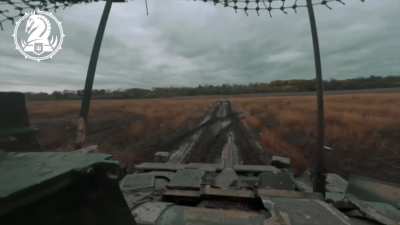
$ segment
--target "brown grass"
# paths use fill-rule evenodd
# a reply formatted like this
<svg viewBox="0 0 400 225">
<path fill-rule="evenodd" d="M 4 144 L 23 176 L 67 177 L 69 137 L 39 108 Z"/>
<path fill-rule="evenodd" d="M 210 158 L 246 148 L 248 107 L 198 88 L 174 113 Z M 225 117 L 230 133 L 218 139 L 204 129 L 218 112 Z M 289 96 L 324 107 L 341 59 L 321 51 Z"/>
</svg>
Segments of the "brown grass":
<svg viewBox="0 0 400 225">
<path fill-rule="evenodd" d="M 380 178 L 384 175 L 387 180 L 400 181 L 400 93 L 385 93 L 383 94 L 358 94 L 334 95 L 326 97 L 326 144 L 334 148 L 334 152 L 328 154 L 327 161 L 329 169 L 345 174 L 350 173 L 355 173 L 374 176 Z M 310 164 L 313 152 L 316 148 L 316 102 L 314 96 L 292 96 L 288 97 L 247 97 L 233 98 L 234 104 L 241 111 L 246 112 L 248 116 L 245 120 L 259 135 L 262 145 L 274 153 L 291 157 L 297 166 L 303 167 L 305 163 Z"/>
<path fill-rule="evenodd" d="M 188 129 L 195 126 L 207 111 L 209 106 L 213 100 L 203 99 L 192 99 L 188 100 L 182 99 L 156 99 L 154 100 L 101 100 L 93 101 L 89 119 L 89 126 L 88 145 L 93 144 L 98 144 L 100 151 L 105 152 L 112 153 L 114 157 L 126 164 L 130 164 L 152 159 L 154 152 L 168 149 L 162 149 L 167 147 L 168 141 Z M 40 101 L 28 103 L 28 108 L 33 126 L 40 128 L 39 138 L 41 143 L 45 149 L 57 149 L 61 151 L 67 150 L 71 150 L 75 136 L 77 116 L 79 112 L 80 105 L 79 101 Z"/>
<path fill-rule="evenodd" d="M 342 174 L 355 173 L 400 182 L 400 93 L 382 93 L 378 94 L 351 94 L 326 96 L 326 144 L 336 150 L 326 154 L 328 169 Z M 217 97 L 198 97 L 196 98 L 141 100 L 99 100 L 93 102 L 91 111 L 88 144 L 99 144 L 101 151 L 111 153 L 125 164 L 130 164 L 152 159 L 154 152 L 158 151 L 171 150 L 169 142 L 197 124 Z M 316 107 L 315 96 L 295 96 L 277 97 L 247 96 L 245 97 L 232 97 L 233 104 L 236 110 L 244 113 L 243 120 L 254 130 L 265 150 L 271 153 L 290 157 L 297 170 L 302 170 L 311 164 L 313 153 L 316 149 Z M 28 106 L 31 116 L 33 125 L 40 129 L 39 137 L 42 144 L 48 149 L 70 150 L 75 137 L 76 121 L 80 105 L 79 101 L 44 101 L 42 102 L 30 102 Z"/>
</svg>

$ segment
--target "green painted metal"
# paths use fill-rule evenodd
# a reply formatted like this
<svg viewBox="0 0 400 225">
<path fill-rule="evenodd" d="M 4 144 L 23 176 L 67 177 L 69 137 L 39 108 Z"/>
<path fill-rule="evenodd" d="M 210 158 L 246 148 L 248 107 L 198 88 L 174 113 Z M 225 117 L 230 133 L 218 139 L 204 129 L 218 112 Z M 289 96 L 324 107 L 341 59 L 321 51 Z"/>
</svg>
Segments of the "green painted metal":
<svg viewBox="0 0 400 225">
<path fill-rule="evenodd" d="M 106 2 L 99 25 L 98 30 L 96 34 L 95 41 L 93 45 L 92 51 L 88 68 L 87 73 L 84 91 L 84 95 L 82 99 L 80 115 L 87 123 L 87 118 L 89 111 L 92 89 L 94 81 L 97 64 L 98 59 L 104 34 L 106 28 L 107 22 L 111 9 L 113 1 L 111 0 L 106 0 Z"/>
<path fill-rule="evenodd" d="M 28 135 L 36 133 L 38 130 L 34 128 L 28 127 L 24 127 L 22 128 L 14 128 L 4 129 L 0 129 L 0 137 L 15 136 L 23 135 L 28 134 Z"/>
<path fill-rule="evenodd" d="M 175 175 L 176 176 L 173 176 L 168 186 L 170 187 L 174 187 L 179 188 L 179 187 L 188 188 L 197 188 L 199 189 L 202 183 L 202 180 L 205 173 L 206 172 L 201 170 L 195 169 L 181 169 L 183 170 L 178 170 Z"/>
<path fill-rule="evenodd" d="M 347 192 L 355 196 L 360 199 L 368 201 L 381 202 L 386 202 L 400 209 L 400 185 L 392 183 L 382 181 L 371 178 L 359 176 L 350 176 L 349 180 L 349 184 Z"/>
<path fill-rule="evenodd" d="M 349 220 L 347 217 L 332 206 L 320 200 L 308 199 L 282 198 L 272 198 L 272 210 L 270 211 L 276 212 L 277 215 L 291 222 L 288 224 L 295 225 L 351 225 Z"/>
<path fill-rule="evenodd" d="M 234 179 L 229 178 L 223 170 L 204 170 L 204 165 L 197 164 L 198 168 L 191 164 L 186 165 L 182 164 L 174 171 L 166 171 L 161 167 L 145 173 L 138 172 L 126 176 L 120 183 L 120 191 L 118 187 L 118 180 L 108 176 L 109 172 L 119 168 L 118 162 L 112 160 L 110 155 L 78 152 L 7 153 L 3 152 L 0 155 L 0 210 L 0 217 L 11 219 L 10 215 L 19 214 L 26 208 L 42 210 L 41 218 L 50 217 L 49 223 L 59 217 L 46 214 L 50 207 L 41 200 L 58 198 L 51 203 L 71 204 L 77 207 L 77 212 L 81 212 L 80 207 L 93 211 L 93 219 L 104 218 L 112 222 L 118 217 L 123 224 L 131 224 L 130 219 L 135 219 L 137 224 L 155 225 L 159 224 L 224 225 L 253 225 L 269 224 L 280 225 L 310 225 L 315 224 L 350 225 L 353 220 L 347 218 L 345 212 L 341 212 L 332 205 L 325 203 L 320 193 L 309 193 L 300 191 L 295 179 L 288 170 L 267 170 L 260 166 L 258 171 L 253 166 L 251 170 L 230 171 L 239 175 Z M 348 216 L 356 216 L 362 218 L 357 224 L 369 224 L 367 220 L 380 221 L 387 225 L 394 225 L 399 219 L 400 211 L 391 205 L 383 202 L 366 202 L 344 192 L 343 182 L 329 182 L 329 191 L 337 191 L 344 195 L 335 201 L 349 201 L 348 207 L 353 207 Z M 106 215 L 107 207 L 98 209 L 94 207 L 104 200 L 107 200 L 120 210 L 119 216 Z M 218 188 L 216 181 L 224 176 L 235 181 Z M 85 214 L 70 218 L 65 210 L 62 215 L 72 223 L 85 218 Z M 94 202 L 88 209 L 79 199 L 86 196 Z M 251 178 L 259 181 L 250 186 L 244 181 Z M 101 191 L 101 199 L 91 198 L 92 194 Z M 125 201 L 118 200 L 122 190 Z M 329 176 L 334 180 L 343 179 L 336 176 Z M 73 192 L 65 192 L 74 186 Z M 106 184 L 112 185 L 104 190 Z M 69 197 L 76 200 L 69 202 Z M 98 181 L 93 184 L 93 179 Z"/>
<path fill-rule="evenodd" d="M 13 92 L 0 92 L 0 104 L 1 108 L 0 113 L 0 149 L 11 151 L 13 150 L 17 151 L 22 150 L 26 150 L 35 151 L 41 148 L 36 136 L 37 129 L 30 126 L 29 118 L 27 109 L 26 104 L 25 96 L 23 93 Z"/>
<path fill-rule="evenodd" d="M 391 205 L 383 202 L 378 202 L 364 201 L 357 198 L 353 196 L 348 196 L 348 201 L 352 203 L 357 209 L 352 212 L 357 216 L 363 216 L 368 219 L 373 220 L 385 225 L 396 225 L 400 224 L 400 211 Z"/>
<path fill-rule="evenodd" d="M 134 225 L 135 223 L 118 184 L 119 179 L 122 172 L 117 162 L 110 159 L 111 155 L 103 154 L 91 154 L 79 152 L 60 153 L 56 152 L 26 153 L 7 153 L 1 152 L 0 157 L 0 220 L 2 225 L 19 225 L 32 224 L 51 225 L 55 224 L 64 225 L 74 224 L 79 225 L 89 225 L 93 224 L 104 225 L 114 224 L 125 225 Z"/>
<path fill-rule="evenodd" d="M 261 188 L 283 189 L 286 190 L 294 190 L 295 188 L 295 184 L 291 174 L 285 171 L 285 172 L 274 173 L 272 172 L 264 172 L 259 175 L 259 181 L 258 186 Z"/>
<path fill-rule="evenodd" d="M 254 212 L 250 212 L 235 210 L 225 210 L 217 209 L 201 208 L 189 207 L 175 206 L 171 206 L 162 214 L 158 220 L 157 225 L 183 225 L 187 224 L 194 225 L 264 225 L 265 216 Z"/>
<path fill-rule="evenodd" d="M 317 139 L 318 149 L 314 156 L 313 180 L 314 182 L 314 191 L 319 192 L 325 194 L 325 176 L 326 170 L 324 164 L 324 159 L 325 133 L 325 126 L 324 103 L 324 93 L 322 73 L 322 68 L 320 51 L 319 40 L 316 21 L 312 0 L 307 0 L 307 6 L 309 18 L 312 37 L 314 55 L 314 59 L 316 78 L 316 84 L 317 106 Z"/>
<path fill-rule="evenodd" d="M 23 153 L 1 152 L 0 157 L 0 200 L 30 189 L 40 185 L 44 185 L 46 181 L 49 181 L 72 172 L 91 172 L 87 170 L 96 165 L 118 166 L 118 162 L 111 160 L 111 156 L 106 154 L 88 154 L 76 152 L 52 152 L 30 153 Z"/>
</svg>

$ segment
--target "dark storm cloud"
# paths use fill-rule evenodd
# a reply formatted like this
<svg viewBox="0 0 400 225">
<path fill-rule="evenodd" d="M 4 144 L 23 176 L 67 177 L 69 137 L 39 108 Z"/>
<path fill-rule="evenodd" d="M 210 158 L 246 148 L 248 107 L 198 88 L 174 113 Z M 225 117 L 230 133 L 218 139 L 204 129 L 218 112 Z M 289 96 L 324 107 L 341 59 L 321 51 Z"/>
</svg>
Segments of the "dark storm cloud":
<svg viewBox="0 0 400 225">
<path fill-rule="evenodd" d="M 312 48 L 306 11 L 302 10 L 297 14 L 284 15 L 278 12 L 271 18 L 263 16 L 235 14 L 232 10 L 199 2 L 172 0 L 157 1 L 153 0 L 150 4 L 150 16 L 146 17 L 143 3 L 138 1 L 122 4 L 114 4 L 101 51 L 96 77 L 95 88 L 116 88 L 170 86 L 188 86 L 207 84 L 264 82 L 276 79 L 313 78 Z M 317 8 L 317 15 L 321 41 L 325 78 L 344 78 L 357 76 L 399 74 L 400 68 L 400 41 L 400 25 L 397 21 L 400 4 L 397 0 L 368 1 L 364 4 L 357 0 L 349 0 L 347 6 L 338 6 L 333 10 Z M 103 5 L 102 3 L 75 6 L 57 14 L 58 18 L 63 21 L 64 30 L 67 35 L 62 51 L 52 60 L 39 63 L 26 60 L 15 51 L 11 36 L 11 28 L 0 33 L 0 90 L 49 91 L 60 89 L 82 89 L 91 49 Z"/>
</svg>

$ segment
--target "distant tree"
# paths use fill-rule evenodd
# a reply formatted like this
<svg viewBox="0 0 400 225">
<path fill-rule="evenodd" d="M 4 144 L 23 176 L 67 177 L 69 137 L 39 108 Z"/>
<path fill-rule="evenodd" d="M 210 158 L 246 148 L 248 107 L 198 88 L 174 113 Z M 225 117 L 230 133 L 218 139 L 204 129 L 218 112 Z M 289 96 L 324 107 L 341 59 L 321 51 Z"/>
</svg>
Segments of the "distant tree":
<svg viewBox="0 0 400 225">
<path fill-rule="evenodd" d="M 145 98 L 171 97 L 176 96 L 216 95 L 231 95 L 238 94 L 261 93 L 288 92 L 315 91 L 315 80 L 295 79 L 291 80 L 276 80 L 269 83 L 251 83 L 246 85 L 240 84 L 229 84 L 215 85 L 203 84 L 196 87 L 158 87 L 151 89 L 146 89 L 136 88 L 111 90 L 105 89 L 96 89 L 92 91 L 92 97 L 100 99 Z M 371 76 L 340 80 L 334 79 L 324 81 L 324 88 L 327 90 L 340 90 L 363 89 L 400 87 L 400 76 L 384 76 L 384 77 L 373 75 L 369 75 Z M 43 100 L 50 99 L 80 99 L 83 94 L 83 90 L 65 90 L 63 91 L 55 91 L 51 94 L 43 93 L 26 93 L 29 99 Z"/>
</svg>

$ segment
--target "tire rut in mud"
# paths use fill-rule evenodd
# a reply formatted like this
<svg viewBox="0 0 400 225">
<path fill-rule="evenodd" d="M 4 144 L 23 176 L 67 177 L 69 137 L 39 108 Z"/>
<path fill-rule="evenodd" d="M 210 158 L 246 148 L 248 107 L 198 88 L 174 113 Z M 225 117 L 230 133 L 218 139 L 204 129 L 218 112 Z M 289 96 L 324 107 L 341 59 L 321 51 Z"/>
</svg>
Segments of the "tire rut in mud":
<svg viewBox="0 0 400 225">
<path fill-rule="evenodd" d="M 204 120 L 184 138 L 180 140 L 175 149 L 171 154 L 169 161 L 171 163 L 219 163 L 228 161 L 235 164 L 265 164 L 269 162 L 270 156 L 265 152 L 246 126 L 240 121 L 239 113 L 233 112 L 230 101 L 221 101 L 216 103 L 211 111 L 206 115 Z M 230 156 L 236 159 L 226 159 Z"/>
</svg>

